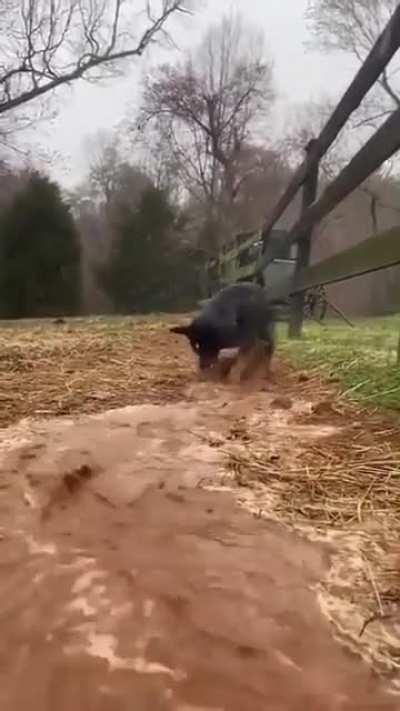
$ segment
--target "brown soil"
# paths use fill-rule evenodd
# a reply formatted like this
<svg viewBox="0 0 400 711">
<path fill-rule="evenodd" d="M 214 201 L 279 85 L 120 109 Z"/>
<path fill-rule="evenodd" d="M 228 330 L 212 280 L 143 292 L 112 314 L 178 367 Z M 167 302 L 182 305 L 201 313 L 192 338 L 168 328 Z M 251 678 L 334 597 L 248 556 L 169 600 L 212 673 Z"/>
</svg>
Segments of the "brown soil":
<svg viewBox="0 0 400 711">
<path fill-rule="evenodd" d="M 161 385 L 153 402 L 73 419 L 30 420 L 5 429 L 0 444 L 1 575 L 0 710 L 11 711 L 158 711 L 395 711 L 400 705 L 368 667 L 336 642 L 316 596 L 319 582 L 327 575 L 333 548 L 304 540 L 271 521 L 253 516 L 236 504 L 244 491 L 220 492 L 226 472 L 226 448 L 236 441 L 245 442 L 252 425 L 264 428 L 264 437 L 270 437 L 275 452 L 322 442 L 338 433 L 346 420 L 337 413 L 311 409 L 306 380 L 299 391 L 298 376 L 282 369 L 277 371 L 274 384 L 255 384 L 242 391 L 235 385 L 198 383 L 184 348 L 163 340 L 166 350 L 154 349 L 143 392 L 130 392 L 131 401 L 142 402 L 157 389 L 155 361 L 174 363 L 182 369 L 170 373 L 165 400 Z M 179 384 L 175 392 L 170 384 L 175 376 Z"/>
</svg>

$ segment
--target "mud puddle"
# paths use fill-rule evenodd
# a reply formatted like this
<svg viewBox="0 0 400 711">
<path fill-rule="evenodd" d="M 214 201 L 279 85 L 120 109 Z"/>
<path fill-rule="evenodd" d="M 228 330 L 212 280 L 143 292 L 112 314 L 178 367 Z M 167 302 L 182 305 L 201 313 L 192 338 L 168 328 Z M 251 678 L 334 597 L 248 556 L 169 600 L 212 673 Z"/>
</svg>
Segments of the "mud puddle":
<svg viewBox="0 0 400 711">
<path fill-rule="evenodd" d="M 255 428 L 263 426 L 273 448 L 305 436 L 287 425 L 292 412 L 302 412 L 308 403 L 294 402 L 290 410 L 271 407 L 275 392 L 239 393 L 200 383 L 187 392 L 188 401 L 174 405 L 133 407 L 75 421 L 27 422 L 4 432 L 0 450 L 1 460 L 0 509 L 2 513 L 0 599 L 1 620 L 0 665 L 0 708 L 15 711 L 29 707 L 37 711 L 265 711 L 308 711 L 393 710 L 400 707 L 368 669 L 336 643 L 317 603 L 316 587 L 328 569 L 330 549 L 293 536 L 274 523 L 257 519 L 238 507 L 233 495 L 206 489 L 219 484 L 224 476 L 224 445 L 233 439 L 246 436 L 243 417 Z M 315 427 L 308 435 L 317 439 L 330 434 Z"/>
</svg>

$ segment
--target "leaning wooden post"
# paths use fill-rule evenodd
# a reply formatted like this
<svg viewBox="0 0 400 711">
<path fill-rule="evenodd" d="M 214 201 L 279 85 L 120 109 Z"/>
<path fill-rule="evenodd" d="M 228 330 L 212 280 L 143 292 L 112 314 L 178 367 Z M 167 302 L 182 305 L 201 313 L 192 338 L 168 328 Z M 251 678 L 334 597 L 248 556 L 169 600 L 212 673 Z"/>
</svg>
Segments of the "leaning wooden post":
<svg viewBox="0 0 400 711">
<path fill-rule="evenodd" d="M 315 200 L 317 195 L 319 166 L 319 161 L 315 161 L 310 165 L 303 185 L 302 198 L 302 215 L 306 210 Z M 290 310 L 289 331 L 289 338 L 297 338 L 301 337 L 304 314 L 304 291 L 293 296 Z M 311 226 L 302 236 L 298 243 L 298 250 L 295 271 L 295 278 L 302 269 L 309 266 L 311 250 L 311 242 L 313 229 Z M 312 139 L 305 148 L 307 160 L 310 160 L 310 153 L 315 143 L 315 139 Z"/>
</svg>

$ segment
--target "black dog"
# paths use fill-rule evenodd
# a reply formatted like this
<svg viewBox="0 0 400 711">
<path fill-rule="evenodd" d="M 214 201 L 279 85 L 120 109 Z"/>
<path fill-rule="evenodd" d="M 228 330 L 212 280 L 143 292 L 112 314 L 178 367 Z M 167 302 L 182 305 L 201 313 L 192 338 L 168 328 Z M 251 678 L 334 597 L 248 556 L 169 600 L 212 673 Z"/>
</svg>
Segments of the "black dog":
<svg viewBox="0 0 400 711">
<path fill-rule="evenodd" d="M 267 300 L 265 292 L 262 287 L 251 283 L 238 283 L 224 289 L 206 303 L 200 313 L 189 325 L 175 327 L 170 330 L 174 333 L 185 335 L 189 340 L 192 348 L 199 357 L 199 366 L 202 371 L 207 370 L 217 365 L 219 352 L 224 349 L 239 348 L 239 354 L 254 355 L 246 370 L 242 375 L 243 380 L 249 375 L 254 366 L 254 361 L 262 356 L 266 358 L 268 372 L 275 345 L 274 332 L 274 315 L 272 307 Z M 223 374 L 228 375 L 230 368 Z"/>
</svg>

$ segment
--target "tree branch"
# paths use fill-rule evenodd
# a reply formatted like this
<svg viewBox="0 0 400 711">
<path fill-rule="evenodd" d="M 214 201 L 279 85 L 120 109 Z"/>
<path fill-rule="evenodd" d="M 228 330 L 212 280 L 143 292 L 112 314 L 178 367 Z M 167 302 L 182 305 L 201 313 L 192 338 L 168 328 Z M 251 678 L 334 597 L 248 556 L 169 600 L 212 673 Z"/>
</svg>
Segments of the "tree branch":
<svg viewBox="0 0 400 711">
<path fill-rule="evenodd" d="M 380 83 L 383 88 L 387 94 L 392 100 L 396 108 L 400 108 L 400 97 L 394 90 L 391 86 L 387 73 L 387 69 L 385 69 L 380 79 Z"/>
<path fill-rule="evenodd" d="M 12 54 L 7 66 L 0 67 L 0 114 L 13 110 L 56 89 L 79 79 L 100 67 L 115 71 L 116 66 L 124 60 L 140 56 L 165 30 L 166 25 L 173 14 L 188 11 L 183 0 L 163 0 L 159 14 L 152 14 L 150 0 L 147 3 L 147 25 L 137 39 L 124 31 L 124 24 L 133 22 L 134 15 L 127 12 L 128 5 L 133 5 L 134 0 L 124 4 L 122 0 L 113 0 L 113 6 L 103 0 L 48 0 L 48 6 L 40 0 L 24 0 L 20 10 L 11 9 L 8 17 L 9 37 L 5 37 L 8 28 L 0 30 L 0 38 L 4 38 L 8 44 L 5 56 Z"/>
</svg>

